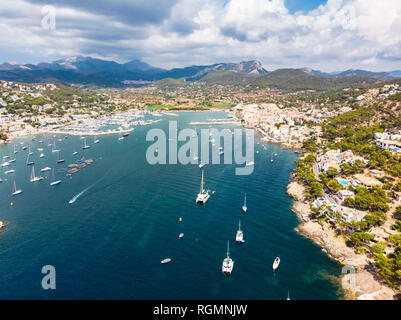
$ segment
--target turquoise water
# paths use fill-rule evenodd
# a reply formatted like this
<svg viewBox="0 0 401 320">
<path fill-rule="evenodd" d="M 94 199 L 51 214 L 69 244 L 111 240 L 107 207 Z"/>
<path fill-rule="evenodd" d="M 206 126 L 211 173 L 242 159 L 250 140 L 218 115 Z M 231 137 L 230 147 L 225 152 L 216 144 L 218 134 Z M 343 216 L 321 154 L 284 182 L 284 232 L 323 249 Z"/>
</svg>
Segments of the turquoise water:
<svg viewBox="0 0 401 320">
<path fill-rule="evenodd" d="M 149 128 L 157 127 L 167 131 L 169 120 L 178 120 L 179 130 L 188 126 L 188 122 L 227 117 L 223 112 L 204 112 L 200 113 L 180 113 L 178 117 L 163 116 L 163 121 L 149 126 L 137 127 L 133 133 L 123 141 L 118 141 L 117 136 L 100 136 L 100 144 L 94 145 L 91 137 L 87 141 L 93 147 L 85 152 L 85 157 L 94 159 L 94 163 L 70 177 L 66 177 L 66 166 L 83 153 L 79 137 L 70 136 L 57 144 L 66 160 L 65 164 L 56 164 L 57 156 L 47 147 L 46 136 L 24 138 L 16 141 L 31 144 L 37 175 L 44 166 L 57 167 L 57 177 L 64 180 L 59 186 L 49 187 L 49 178 L 36 183 L 28 182 L 31 168 L 25 165 L 27 151 L 21 151 L 15 155 L 17 162 L 12 165 L 17 186 L 24 191 L 21 195 L 11 197 L 13 178 L 3 174 L 4 168 L 0 168 L 0 177 L 8 180 L 0 183 L 0 219 L 7 225 L 0 232 L 0 299 L 286 299 L 288 290 L 292 299 L 338 299 L 343 297 L 335 278 L 340 274 L 340 266 L 325 255 L 320 248 L 294 231 L 299 222 L 291 210 L 292 201 L 285 192 L 297 155 L 291 150 L 284 150 L 273 144 L 255 144 L 255 172 L 248 176 L 235 176 L 236 165 L 208 165 L 204 167 L 207 187 L 215 191 L 205 206 L 197 206 L 194 199 L 199 190 L 201 170 L 195 165 L 149 165 L 144 154 L 151 143 L 144 139 Z M 56 269 L 57 289 L 44 291 L 41 286 L 42 277 L 41 270 L 44 265 L 53 265 Z M 231 256 L 235 262 L 233 272 L 229 277 L 221 274 L 221 265 L 225 256 L 227 240 L 230 240 Z M 246 243 L 235 245 L 235 236 L 240 218 Z M 273 275 L 272 264 L 278 254 L 281 258 L 280 268 Z M 247 193 L 248 212 L 244 215 L 241 210 L 244 192 Z M 10 153 L 12 145 L 0 147 L 1 155 Z M 45 158 L 38 159 L 38 147 L 44 147 Z M 73 204 L 69 204 L 69 199 L 87 189 Z M 169 256 L 173 261 L 163 266 L 159 261 Z M 278 153 L 273 164 L 269 162 L 273 153 Z M 71 156 L 75 145 L 79 156 Z M 177 237 L 182 231 L 185 235 L 180 241 Z"/>
<path fill-rule="evenodd" d="M 342 179 L 337 179 L 337 180 L 340 184 L 344 186 L 348 186 L 350 184 L 348 182 Z"/>
</svg>

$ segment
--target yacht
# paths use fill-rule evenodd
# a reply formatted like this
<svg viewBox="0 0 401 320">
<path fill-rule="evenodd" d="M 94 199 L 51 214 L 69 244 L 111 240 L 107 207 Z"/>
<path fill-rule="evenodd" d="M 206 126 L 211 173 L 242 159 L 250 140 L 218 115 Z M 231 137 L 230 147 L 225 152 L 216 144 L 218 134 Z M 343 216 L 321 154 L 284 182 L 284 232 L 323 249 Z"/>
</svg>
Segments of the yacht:
<svg viewBox="0 0 401 320">
<path fill-rule="evenodd" d="M 14 181 L 12 192 L 12 195 L 17 195 L 22 193 L 22 190 L 18 190 L 16 187 L 16 182 Z"/>
<path fill-rule="evenodd" d="M 50 185 L 51 186 L 57 185 L 61 183 L 61 180 L 56 180 L 55 177 L 55 172 L 53 167 L 52 173 L 52 177 Z"/>
<path fill-rule="evenodd" d="M 23 145 L 22 150 L 26 150 L 27 148 L 28 147 L 24 146 Z"/>
<path fill-rule="evenodd" d="M 94 136 L 94 144 L 97 144 L 101 141 L 95 137 L 97 136 Z"/>
<path fill-rule="evenodd" d="M 167 259 L 164 259 L 160 262 L 163 264 L 165 264 L 171 262 L 171 259 L 169 258 L 165 258 Z"/>
<path fill-rule="evenodd" d="M 8 160 L 8 163 L 12 163 L 16 162 L 16 159 L 13 158 L 13 159 Z"/>
<path fill-rule="evenodd" d="M 242 206 L 242 210 L 245 214 L 247 212 L 246 199 L 246 194 L 245 192 L 244 199 L 244 205 Z"/>
<path fill-rule="evenodd" d="M 204 172 L 202 169 L 202 172 L 201 185 L 199 194 L 197 195 L 196 202 L 199 203 L 205 204 L 210 197 L 209 193 L 204 188 Z"/>
<path fill-rule="evenodd" d="M 32 168 L 30 178 L 30 182 L 36 182 L 44 179 L 43 178 L 43 177 L 40 176 L 36 177 L 35 174 L 34 166 L 32 166 Z"/>
<path fill-rule="evenodd" d="M 125 137 L 129 136 L 129 132 L 125 132 L 124 134 L 123 132 L 123 137 Z"/>
<path fill-rule="evenodd" d="M 39 158 L 43 158 L 44 156 L 44 154 L 42 152 L 39 156 Z"/>
<path fill-rule="evenodd" d="M 236 241 L 237 243 L 241 243 L 245 242 L 243 238 L 243 231 L 241 229 L 241 223 L 239 220 L 239 228 L 236 235 Z"/>
<path fill-rule="evenodd" d="M 223 261 L 222 268 L 222 272 L 227 275 L 232 273 L 234 262 L 229 256 L 229 241 L 227 241 L 227 256 Z"/>
<path fill-rule="evenodd" d="M 280 258 L 278 257 L 276 257 L 273 264 L 273 271 L 275 271 L 279 266 L 280 262 Z"/>
<path fill-rule="evenodd" d="M 10 165 L 10 163 L 6 161 L 5 162 L 3 158 L 3 161 L 1 165 L 1 167 L 11 166 Z"/>
<path fill-rule="evenodd" d="M 40 172 L 47 172 L 53 170 L 49 167 L 46 167 L 42 169 L 41 168 Z"/>
<path fill-rule="evenodd" d="M 179 235 L 179 239 L 183 238 L 184 234 L 185 233 L 180 233 Z"/>
</svg>

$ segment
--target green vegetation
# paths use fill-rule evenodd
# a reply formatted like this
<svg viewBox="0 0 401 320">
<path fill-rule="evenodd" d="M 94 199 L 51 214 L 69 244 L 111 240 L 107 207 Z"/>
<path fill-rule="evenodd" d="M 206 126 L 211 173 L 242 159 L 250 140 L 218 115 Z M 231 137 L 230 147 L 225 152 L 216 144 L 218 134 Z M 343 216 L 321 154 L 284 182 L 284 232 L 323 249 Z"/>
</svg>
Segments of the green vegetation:
<svg viewBox="0 0 401 320">
<path fill-rule="evenodd" d="M 313 172 L 313 165 L 316 160 L 315 156 L 309 152 L 304 158 L 300 158 L 296 163 L 296 175 L 297 179 L 305 184 L 306 191 L 305 196 L 308 198 L 314 199 L 319 197 L 323 195 L 323 185 L 317 181 Z"/>
<path fill-rule="evenodd" d="M 346 198 L 344 202 L 348 207 L 355 208 L 359 210 L 367 210 L 371 212 L 380 211 L 387 212 L 389 209 L 389 204 L 388 206 L 389 199 L 387 199 L 385 191 L 379 187 L 373 187 L 369 189 L 362 187 L 357 187 L 355 190 L 355 199 L 351 198 Z"/>
</svg>

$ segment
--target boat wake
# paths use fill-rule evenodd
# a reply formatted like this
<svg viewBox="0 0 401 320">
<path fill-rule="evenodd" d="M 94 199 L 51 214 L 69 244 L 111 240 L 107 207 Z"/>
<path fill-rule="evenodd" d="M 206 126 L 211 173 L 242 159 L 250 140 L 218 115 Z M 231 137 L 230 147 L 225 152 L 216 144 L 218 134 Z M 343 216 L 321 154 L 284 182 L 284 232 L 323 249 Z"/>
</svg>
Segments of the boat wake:
<svg viewBox="0 0 401 320">
<path fill-rule="evenodd" d="M 85 189 L 73 197 L 69 202 L 69 204 L 71 204 L 75 203 L 77 199 L 81 196 L 93 186 L 94 185 L 90 186 Z"/>
</svg>

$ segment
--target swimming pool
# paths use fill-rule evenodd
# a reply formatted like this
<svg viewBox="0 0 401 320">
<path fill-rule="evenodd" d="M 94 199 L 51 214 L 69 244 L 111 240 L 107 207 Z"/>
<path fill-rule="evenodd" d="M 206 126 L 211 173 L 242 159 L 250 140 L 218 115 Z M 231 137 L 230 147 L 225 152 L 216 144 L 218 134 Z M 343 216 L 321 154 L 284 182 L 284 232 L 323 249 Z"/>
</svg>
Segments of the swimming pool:
<svg viewBox="0 0 401 320">
<path fill-rule="evenodd" d="M 345 186 L 349 186 L 349 183 L 346 181 L 342 179 L 337 179 L 337 180 L 341 185 Z"/>
</svg>

